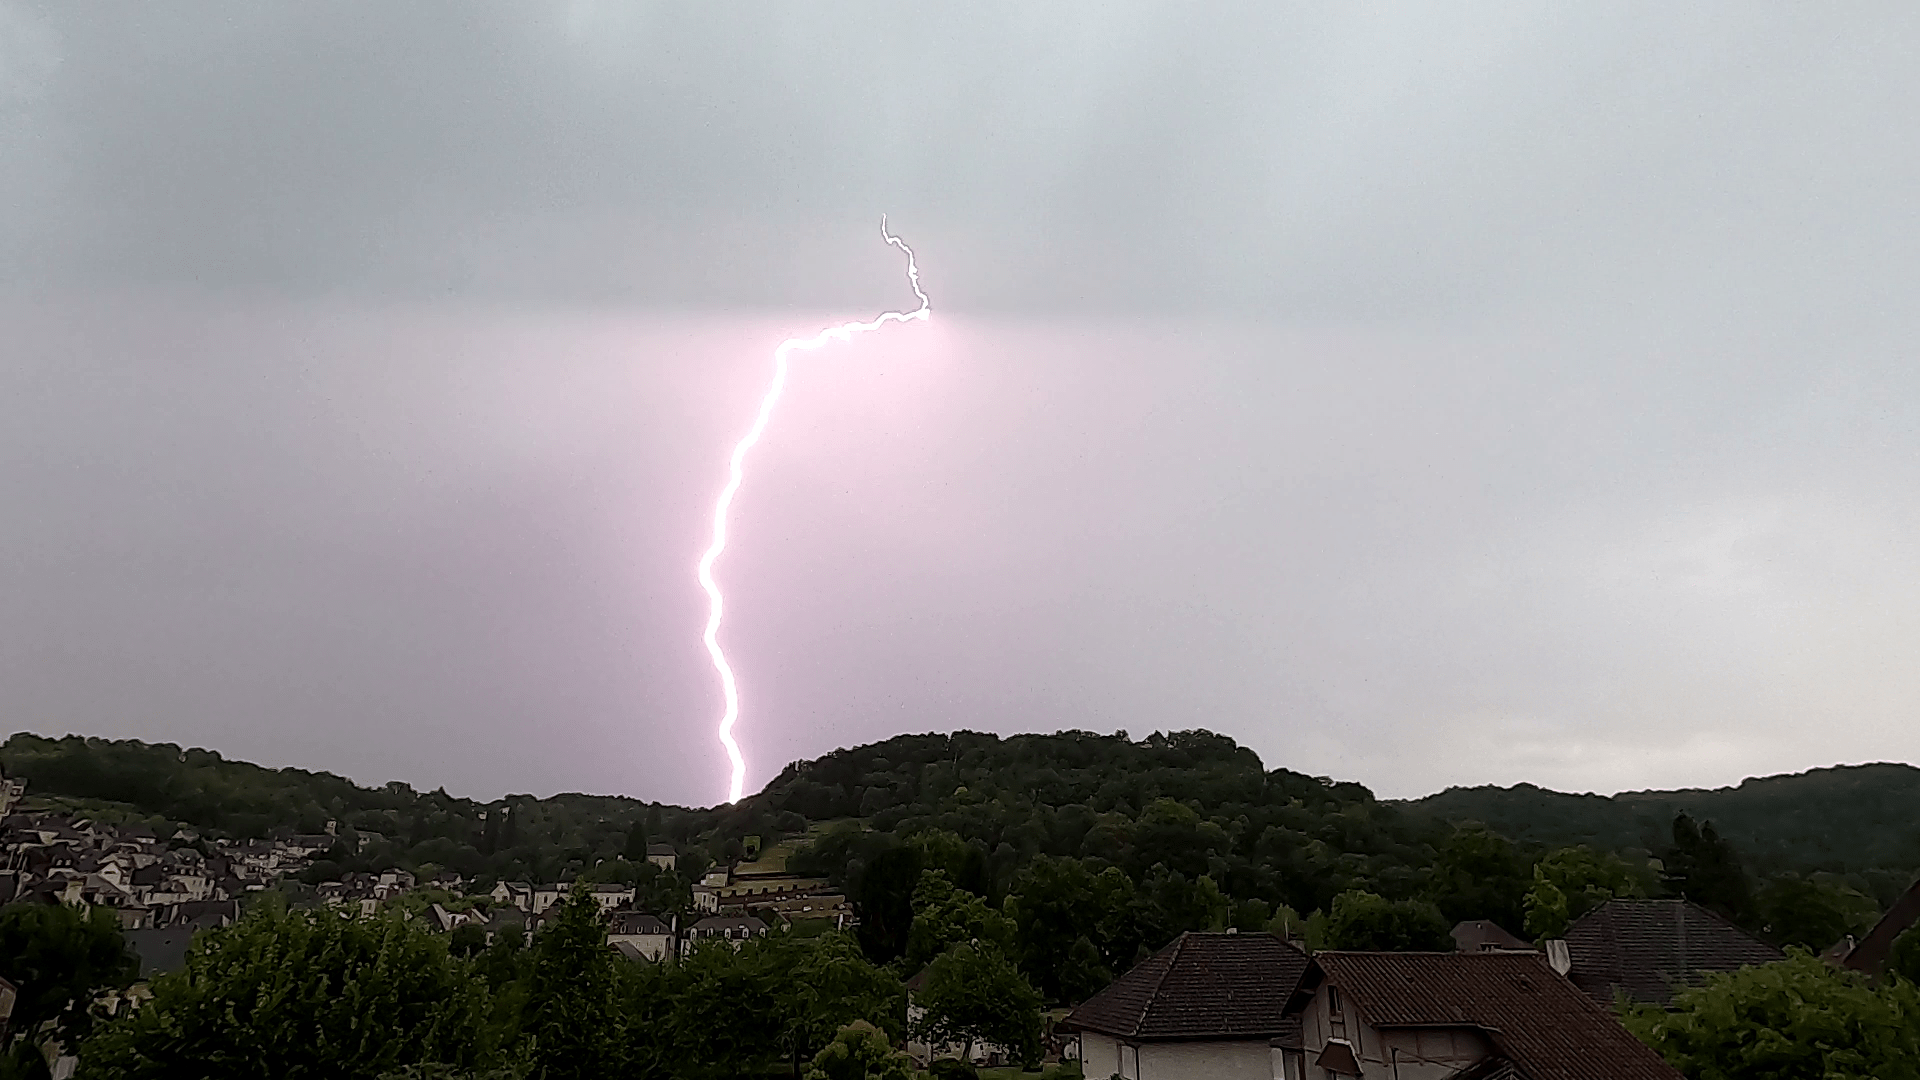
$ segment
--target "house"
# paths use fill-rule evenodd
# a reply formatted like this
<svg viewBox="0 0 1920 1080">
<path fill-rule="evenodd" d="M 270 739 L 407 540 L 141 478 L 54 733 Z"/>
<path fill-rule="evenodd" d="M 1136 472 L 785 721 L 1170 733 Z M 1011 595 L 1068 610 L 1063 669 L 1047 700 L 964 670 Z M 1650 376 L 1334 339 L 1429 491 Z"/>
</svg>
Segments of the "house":
<svg viewBox="0 0 1920 1080">
<path fill-rule="evenodd" d="M 1920 881 L 1916 881 L 1887 911 L 1867 935 L 1856 943 L 1850 937 L 1837 945 L 1827 955 L 1842 966 L 1876 976 L 1883 972 L 1895 940 L 1908 929 L 1920 922 Z"/>
<path fill-rule="evenodd" d="M 12 807 L 22 798 L 26 789 L 26 781 L 7 777 L 4 772 L 0 770 L 0 818 L 4 817 L 11 812 Z"/>
<path fill-rule="evenodd" d="M 450 911 L 437 902 L 430 904 L 428 913 L 432 928 L 448 933 L 468 923 L 484 925 L 487 920 L 485 914 L 477 910 L 459 911 Z"/>
<path fill-rule="evenodd" d="M 1489 920 L 1466 920 L 1456 924 L 1451 932 L 1457 951 L 1467 953 L 1497 951 L 1537 951 L 1532 944 L 1516 936 Z"/>
<path fill-rule="evenodd" d="M 1636 1002 L 1666 1005 L 1676 990 L 1700 982 L 1706 973 L 1725 972 L 1784 959 L 1782 951 L 1757 939 L 1708 909 L 1684 900 L 1610 899 L 1574 922 L 1566 933 L 1567 978 L 1599 1003 L 1610 1007 L 1620 991 Z"/>
<path fill-rule="evenodd" d="M 1623 1027 L 1609 1011 L 1555 972 L 1542 954 L 1521 952 L 1411 953 L 1323 951 L 1310 959 L 1286 1007 L 1287 1018 L 1299 1024 L 1294 1036 L 1273 1039 L 1271 1075 L 1280 1080 L 1385 1077 L 1414 1080 L 1682 1080 L 1681 1074 Z"/>
<path fill-rule="evenodd" d="M 688 937 L 691 944 L 707 940 L 725 940 L 737 951 L 748 939 L 767 936 L 768 930 L 766 924 L 757 918 L 746 916 L 713 916 L 696 921 L 689 930 Z"/>
<path fill-rule="evenodd" d="M 671 958 L 674 953 L 675 932 L 670 925 L 653 915 L 634 912 L 621 912 L 614 915 L 608 933 L 608 943 L 617 948 L 623 945 L 631 946 L 631 950 L 621 949 L 623 955 L 658 963 Z"/>
<path fill-rule="evenodd" d="M 843 894 L 823 893 L 787 898 L 752 906 L 751 912 L 764 920 L 772 919 L 788 925 L 796 921 L 817 920 L 823 922 L 831 922 L 835 929 L 846 929 L 856 921 L 854 909 Z"/>
<path fill-rule="evenodd" d="M 648 862 L 666 871 L 672 871 L 676 869 L 677 863 L 677 855 L 672 845 L 661 843 L 652 843 L 647 845 L 646 858 Z"/>
<path fill-rule="evenodd" d="M 532 905 L 530 909 L 532 914 L 541 914 L 567 897 L 571 888 L 570 883 L 557 882 L 536 886 L 532 893 Z"/>
<path fill-rule="evenodd" d="M 532 907 L 533 888 L 529 883 L 518 881 L 502 881 L 496 883 L 489 895 L 496 907 L 509 905 L 523 911 L 530 911 Z"/>
<path fill-rule="evenodd" d="M 1240 1078 L 1266 1080 L 1273 1076 L 1271 1044 L 1276 1040 L 1299 1042 L 1299 1018 L 1288 1016 L 1285 1007 L 1308 962 L 1304 952 L 1275 936 L 1262 933 L 1185 933 L 1068 1014 L 1060 1028 L 1078 1034 L 1083 1073 L 1089 1077 L 1119 1076 L 1127 1080 L 1166 1077 Z"/>
<path fill-rule="evenodd" d="M 599 883 L 591 886 L 589 894 L 598 906 L 600 912 L 604 914 L 622 906 L 629 906 L 635 901 L 636 891 L 635 886 L 606 883 Z"/>
</svg>

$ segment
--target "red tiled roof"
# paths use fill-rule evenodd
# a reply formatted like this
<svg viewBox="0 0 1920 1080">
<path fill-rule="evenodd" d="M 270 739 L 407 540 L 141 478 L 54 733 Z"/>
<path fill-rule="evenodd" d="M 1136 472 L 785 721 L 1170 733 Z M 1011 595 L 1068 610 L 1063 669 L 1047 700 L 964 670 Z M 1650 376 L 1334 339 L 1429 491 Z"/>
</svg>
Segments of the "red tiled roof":
<svg viewBox="0 0 1920 1080">
<path fill-rule="evenodd" d="M 1284 1008 L 1308 960 L 1297 948 L 1269 934 L 1188 933 L 1142 962 L 1071 1013 L 1063 1023 L 1069 1028 L 1146 1041 L 1194 1039 L 1268 1039 L 1298 1035 L 1298 1018 L 1286 1016 Z"/>
<path fill-rule="evenodd" d="M 1610 1006 L 1618 989 L 1637 1001 L 1665 1005 L 1677 989 L 1699 981 L 1705 973 L 1730 971 L 1783 959 L 1782 951 L 1760 941 L 1713 912 L 1684 900 L 1612 899 L 1578 919 L 1567 929 L 1566 938 L 1572 966 L 1567 978 L 1603 1005 Z"/>
<path fill-rule="evenodd" d="M 1365 1021 L 1377 1028 L 1426 1027 L 1471 1027 L 1487 1033 L 1498 1054 L 1529 1080 L 1681 1080 L 1681 1074 L 1622 1027 L 1612 1015 L 1550 968 L 1538 953 L 1403 953 L 1326 951 L 1313 956 L 1293 1002 L 1296 1014 L 1322 980 L 1329 980 L 1354 1002 Z"/>
</svg>

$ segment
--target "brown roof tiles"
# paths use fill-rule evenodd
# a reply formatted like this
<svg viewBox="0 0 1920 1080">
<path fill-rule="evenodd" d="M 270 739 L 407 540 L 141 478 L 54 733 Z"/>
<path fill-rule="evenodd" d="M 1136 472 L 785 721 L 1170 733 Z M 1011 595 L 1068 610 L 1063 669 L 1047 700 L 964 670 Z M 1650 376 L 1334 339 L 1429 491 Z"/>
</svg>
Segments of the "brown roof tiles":
<svg viewBox="0 0 1920 1080">
<path fill-rule="evenodd" d="M 1554 972 L 1540 953 L 1405 953 L 1328 951 L 1315 954 L 1294 997 L 1295 1008 L 1303 1007 L 1320 981 L 1329 980 L 1354 1002 L 1364 1020 L 1375 1028 L 1466 1027 L 1481 1030 L 1491 1040 L 1498 1055 L 1529 1080 L 1680 1080 L 1680 1074 L 1630 1033 L 1607 1011 Z"/>
<path fill-rule="evenodd" d="M 1572 966 L 1568 978 L 1604 1006 L 1612 1003 L 1616 991 L 1623 991 L 1635 1001 L 1665 1005 L 1676 990 L 1697 982 L 1708 972 L 1724 972 L 1783 959 L 1782 951 L 1756 939 L 1713 912 L 1685 900 L 1612 899 L 1575 921 L 1565 934 Z"/>
</svg>

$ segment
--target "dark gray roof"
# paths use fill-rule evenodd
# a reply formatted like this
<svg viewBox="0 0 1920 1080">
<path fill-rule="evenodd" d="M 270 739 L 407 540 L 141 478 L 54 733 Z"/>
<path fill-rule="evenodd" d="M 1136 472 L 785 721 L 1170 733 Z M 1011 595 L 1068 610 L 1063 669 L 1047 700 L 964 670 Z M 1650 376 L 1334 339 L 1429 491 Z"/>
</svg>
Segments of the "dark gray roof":
<svg viewBox="0 0 1920 1080">
<path fill-rule="evenodd" d="M 1533 945 L 1511 933 L 1490 920 L 1466 920 L 1455 925 L 1451 932 L 1457 952 L 1479 952 L 1500 950 L 1517 951 L 1535 951 Z"/>
<path fill-rule="evenodd" d="M 1698 982 L 1709 972 L 1727 972 L 1783 959 L 1782 951 L 1751 936 L 1712 911 L 1684 900 L 1611 899 L 1574 922 L 1565 934 L 1572 966 L 1567 978 L 1599 1002 L 1610 1007 L 1618 990 L 1637 1001 L 1665 1005 L 1676 990 Z"/>
<path fill-rule="evenodd" d="M 1145 1041 L 1199 1039 L 1268 1039 L 1298 1036 L 1298 1019 L 1285 1016 L 1286 1003 L 1308 961 L 1304 953 L 1270 934 L 1185 933 L 1071 1012 L 1063 1023 L 1067 1028 Z"/>
<path fill-rule="evenodd" d="M 615 916 L 609 932 L 627 935 L 666 935 L 672 932 L 670 926 L 654 915 L 636 912 L 626 912 Z"/>
<path fill-rule="evenodd" d="M 176 970 L 184 965 L 196 928 L 189 926 L 178 926 L 161 929 L 136 929 L 123 932 L 128 947 L 139 959 L 139 977 L 145 979 Z"/>
</svg>

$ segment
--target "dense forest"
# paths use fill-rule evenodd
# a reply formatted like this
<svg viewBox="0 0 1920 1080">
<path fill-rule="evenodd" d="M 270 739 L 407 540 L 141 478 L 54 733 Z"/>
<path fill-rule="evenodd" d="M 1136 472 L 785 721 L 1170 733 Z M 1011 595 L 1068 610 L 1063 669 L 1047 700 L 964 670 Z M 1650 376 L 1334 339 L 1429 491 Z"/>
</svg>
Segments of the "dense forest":
<svg viewBox="0 0 1920 1080">
<path fill-rule="evenodd" d="M 1779 872 L 1851 874 L 1870 882 L 1883 904 L 1907 884 L 1920 863 L 1920 767 L 1882 763 L 1817 769 L 1802 773 L 1753 778 L 1730 788 L 1624 792 L 1611 797 L 1560 793 L 1533 786 L 1455 788 L 1403 804 L 1409 811 L 1449 821 L 1477 820 L 1514 840 L 1552 846 L 1583 844 L 1602 850 L 1659 850 L 1667 841 L 1670 824 L 1679 813 L 1714 822 L 1719 832 L 1744 855 L 1751 870 L 1763 875 Z"/>
</svg>

